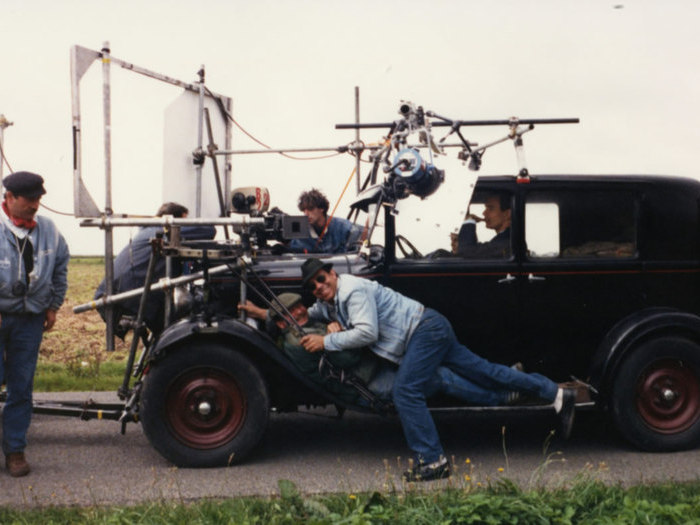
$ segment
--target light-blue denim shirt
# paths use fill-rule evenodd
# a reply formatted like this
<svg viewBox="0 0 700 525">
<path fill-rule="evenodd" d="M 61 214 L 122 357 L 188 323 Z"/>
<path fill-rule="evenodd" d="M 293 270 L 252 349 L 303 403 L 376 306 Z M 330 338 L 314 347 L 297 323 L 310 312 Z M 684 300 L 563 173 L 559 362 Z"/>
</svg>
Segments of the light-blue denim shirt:
<svg viewBox="0 0 700 525">
<path fill-rule="evenodd" d="M 324 348 L 329 351 L 336 351 L 369 347 L 374 353 L 395 363 L 400 363 L 405 352 L 406 346 L 421 318 L 424 308 L 422 304 L 376 282 L 347 274 L 338 276 L 338 286 L 334 300 L 337 318 L 345 330 L 324 336 Z M 318 300 L 309 310 L 310 318 L 327 322 L 335 320 L 328 303 Z"/>
<path fill-rule="evenodd" d="M 58 310 L 64 300 L 67 288 L 67 267 L 69 259 L 69 251 L 65 240 L 49 217 L 36 216 L 37 224 L 29 234 L 33 249 L 34 268 L 31 273 L 26 294 L 21 296 L 13 296 L 11 287 L 19 280 L 26 282 L 24 267 L 21 261 L 15 236 L 4 222 L 0 220 L 0 313 L 41 313 L 48 309 Z"/>
</svg>

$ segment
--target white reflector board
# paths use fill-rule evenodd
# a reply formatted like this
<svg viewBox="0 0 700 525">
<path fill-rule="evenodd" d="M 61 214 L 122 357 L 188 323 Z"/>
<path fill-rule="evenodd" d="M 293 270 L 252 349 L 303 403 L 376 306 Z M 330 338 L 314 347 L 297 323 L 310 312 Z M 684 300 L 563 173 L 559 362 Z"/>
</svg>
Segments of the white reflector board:
<svg viewBox="0 0 700 525">
<path fill-rule="evenodd" d="M 198 148 L 199 118 L 199 94 L 184 90 L 165 110 L 164 121 L 164 147 L 162 200 L 180 203 L 189 209 L 191 217 L 220 217 L 220 210 L 215 180 L 215 173 L 211 158 L 207 156 L 201 171 L 201 212 L 197 216 L 197 167 L 193 162 L 193 152 Z M 205 96 L 204 105 L 209 111 L 214 142 L 222 151 L 226 146 L 226 124 L 225 117 L 211 98 Z M 225 180 L 225 156 L 216 156 L 224 200 L 227 207 L 229 182 Z M 206 120 L 202 124 L 202 148 L 206 153 L 209 142 Z"/>
</svg>

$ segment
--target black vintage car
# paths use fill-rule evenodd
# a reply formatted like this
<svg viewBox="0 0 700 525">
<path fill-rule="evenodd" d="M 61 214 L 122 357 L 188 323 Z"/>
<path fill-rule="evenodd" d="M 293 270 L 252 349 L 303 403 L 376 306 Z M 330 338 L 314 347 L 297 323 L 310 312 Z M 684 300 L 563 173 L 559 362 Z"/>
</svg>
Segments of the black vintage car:
<svg viewBox="0 0 700 525">
<path fill-rule="evenodd" d="M 447 315 L 461 342 L 490 360 L 506 364 L 521 361 L 527 371 L 542 373 L 561 383 L 576 377 L 590 384 L 593 399 L 578 406 L 608 411 L 621 435 L 641 449 L 665 451 L 696 447 L 700 441 L 700 299 L 697 292 L 700 275 L 700 181 L 672 177 L 628 176 L 545 176 L 480 177 L 471 200 L 470 213 L 479 216 L 479 207 L 495 193 L 508 199 L 512 220 L 510 239 L 498 252 L 484 250 L 456 253 L 448 247 L 422 254 L 406 233 L 400 233 L 391 206 L 379 206 L 379 225 L 364 250 L 326 257 L 337 270 L 375 279 Z M 265 332 L 238 320 L 234 305 L 239 301 L 241 278 L 252 288 L 261 279 L 267 294 L 300 290 L 300 266 L 307 255 L 261 253 L 240 269 L 209 276 L 207 299 L 188 316 L 169 326 L 150 347 L 140 397 L 139 418 L 153 446 L 177 465 L 212 466 L 241 461 L 263 435 L 270 410 L 287 411 L 306 405 L 329 405 L 366 411 L 367 407 L 351 406 L 307 380 L 282 354 Z M 367 203 L 382 198 L 379 190 L 368 190 L 369 198 L 358 200 L 358 208 L 370 209 Z M 454 400 L 432 399 L 432 407 L 457 406 Z M 489 232 L 480 223 L 477 227 L 480 242 L 487 242 Z"/>
<path fill-rule="evenodd" d="M 606 411 L 621 434 L 640 449 L 666 451 L 697 447 L 700 438 L 700 181 L 658 176 L 531 175 L 521 162 L 517 175 L 465 179 L 462 167 L 447 174 L 432 163 L 433 156 L 445 153 L 447 135 L 460 137 L 458 159 L 477 171 L 487 147 L 511 139 L 518 154 L 522 148 L 522 135 L 542 123 L 571 123 L 578 119 L 483 121 L 451 121 L 405 102 L 400 109 L 401 118 L 387 125 L 390 133 L 370 155 L 370 171 L 349 215 L 364 231 L 360 244 L 337 256 L 320 255 L 338 271 L 376 280 L 447 315 L 460 341 L 489 360 L 509 365 L 521 361 L 526 371 L 541 373 L 560 383 L 573 380 L 588 387 L 576 408 Z M 168 219 L 169 238 L 154 241 L 150 268 L 159 255 L 191 261 L 193 273 L 155 286 L 167 288 L 180 283 L 184 307 L 168 303 L 164 331 L 147 336 L 142 323 L 146 301 L 142 298 L 121 395 L 124 405 L 99 411 L 99 417 L 141 422 L 150 443 L 177 466 L 220 466 L 242 461 L 263 436 L 270 412 L 294 411 L 303 406 L 335 405 L 341 413 L 346 409 L 387 411 L 385 406 L 350 403 L 302 375 L 263 327 L 252 324 L 238 313 L 236 305 L 248 297 L 265 307 L 280 292 L 302 292 L 300 266 L 309 255 L 283 253 L 284 242 L 291 237 L 308 235 L 308 225 L 292 217 L 260 211 L 255 195 L 268 194 L 256 190 L 250 195 L 234 192 L 227 208 L 221 196 L 222 217 L 233 210 L 251 214 L 228 240 L 196 244 L 178 243 L 177 224 L 188 224 L 189 219 Z M 461 126 L 507 124 L 508 136 L 477 148 L 460 133 Z M 495 233 L 488 221 L 476 222 L 493 207 L 494 198 L 510 217 L 509 229 Z M 429 400 L 430 407 L 482 411 L 484 407 L 462 407 L 457 400 L 437 396 Z M 441 141 L 432 140 L 432 129 L 440 125 L 450 126 Z M 413 219 L 407 209 L 421 209 L 430 203 L 432 211 Z M 81 417 L 97 417 L 91 407 L 75 408 Z M 366 146 L 356 143 L 345 148 L 360 157 Z M 496 407 L 503 412 L 552 408 Z M 437 221 L 435 210 L 450 212 L 450 219 Z M 153 275 L 147 274 L 144 289 L 148 295 Z M 231 217 L 223 217 L 213 224 L 233 224 Z M 137 360 L 138 340 L 144 341 L 144 350 Z M 103 301 L 119 302 L 118 295 Z"/>
</svg>

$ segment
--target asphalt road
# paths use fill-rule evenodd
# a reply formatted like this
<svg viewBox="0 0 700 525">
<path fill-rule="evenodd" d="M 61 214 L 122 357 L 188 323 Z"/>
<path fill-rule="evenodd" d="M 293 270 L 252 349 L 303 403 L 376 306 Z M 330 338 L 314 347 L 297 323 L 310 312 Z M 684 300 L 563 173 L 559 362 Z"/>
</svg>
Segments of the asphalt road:
<svg viewBox="0 0 700 525">
<path fill-rule="evenodd" d="M 125 435 L 120 435 L 120 424 L 113 421 L 83 421 L 76 418 L 35 414 L 30 432 L 27 456 L 34 470 L 26 478 L 12 479 L 2 467 L 0 471 L 0 505 L 24 506 L 129 504 L 157 500 L 191 501 L 201 498 L 221 498 L 244 495 L 273 495 L 279 493 L 278 479 L 292 480 L 303 493 L 348 492 L 402 488 L 400 474 L 406 466 L 407 451 L 398 419 L 348 413 L 341 421 L 333 417 L 335 410 L 302 413 L 272 415 L 266 436 L 254 455 L 241 466 L 213 469 L 176 469 L 151 448 L 139 425 L 129 424 Z M 664 454 L 644 453 L 632 449 L 619 439 L 604 420 L 589 414 L 578 414 L 572 438 L 566 442 L 552 440 L 547 446 L 549 433 L 555 422 L 554 416 L 545 414 L 505 419 L 501 416 L 470 416 L 438 413 L 436 419 L 445 449 L 454 459 L 456 474 L 450 481 L 437 481 L 425 485 L 446 484 L 486 483 L 505 477 L 516 481 L 525 487 L 545 483 L 551 486 L 568 482 L 585 473 L 607 482 L 629 484 L 663 480 L 697 480 L 700 476 L 700 450 Z M 46 400 L 54 398 L 116 402 L 116 394 L 73 394 L 36 394 L 35 398 Z"/>
</svg>

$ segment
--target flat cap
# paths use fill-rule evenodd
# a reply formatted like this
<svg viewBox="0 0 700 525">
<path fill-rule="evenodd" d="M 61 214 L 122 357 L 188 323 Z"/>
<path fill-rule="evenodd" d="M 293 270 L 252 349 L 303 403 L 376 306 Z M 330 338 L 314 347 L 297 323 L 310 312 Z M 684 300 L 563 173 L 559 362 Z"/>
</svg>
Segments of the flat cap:
<svg viewBox="0 0 700 525">
<path fill-rule="evenodd" d="M 44 180 L 40 175 L 25 171 L 21 171 L 10 174 L 3 179 L 3 186 L 15 196 L 20 196 L 31 199 L 35 199 L 46 193 L 43 184 Z"/>
<path fill-rule="evenodd" d="M 295 293 L 288 293 L 283 293 L 276 297 L 272 302 L 275 308 L 270 310 L 270 315 L 273 320 L 281 319 L 282 317 L 278 311 L 284 312 L 284 308 L 288 310 L 297 303 L 302 301 L 302 296 Z M 280 305 L 284 305 L 283 309 Z"/>
</svg>

